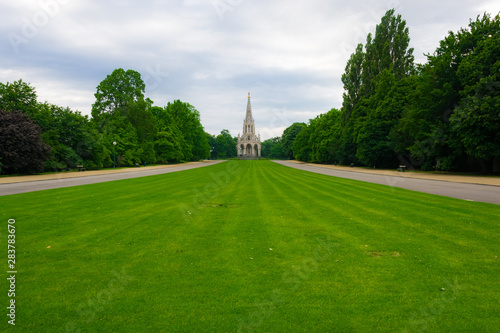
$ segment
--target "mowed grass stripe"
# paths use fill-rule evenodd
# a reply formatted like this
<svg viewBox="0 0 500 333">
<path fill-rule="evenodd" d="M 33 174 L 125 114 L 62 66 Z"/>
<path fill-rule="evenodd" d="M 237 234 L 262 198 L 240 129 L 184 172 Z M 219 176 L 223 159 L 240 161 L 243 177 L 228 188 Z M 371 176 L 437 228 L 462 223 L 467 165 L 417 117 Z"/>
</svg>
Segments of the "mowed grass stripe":
<svg viewBox="0 0 500 333">
<path fill-rule="evenodd" d="M 363 205 L 363 202 L 359 196 L 352 196 L 336 188 L 336 183 L 334 179 L 330 182 L 326 182 L 320 176 L 319 179 L 312 176 L 308 182 L 302 182 L 301 188 L 295 188 L 295 193 L 283 193 L 283 196 L 298 202 L 304 202 L 305 197 L 309 197 L 308 202 L 313 202 L 317 205 L 321 205 L 323 209 L 321 214 L 315 224 L 320 226 L 324 223 L 330 226 L 335 225 L 340 226 L 336 232 L 337 237 L 339 232 L 354 229 L 354 232 L 347 235 L 350 243 L 363 244 L 377 238 L 377 233 L 381 233 L 387 235 L 386 229 L 400 226 L 399 221 L 400 217 L 396 215 L 389 215 L 367 205 Z M 297 180 L 287 176 L 286 172 L 281 172 L 273 180 L 269 182 L 278 188 L 285 188 L 288 183 L 295 184 Z M 362 240 L 358 237 L 357 242 L 353 242 L 352 238 L 360 235 L 370 235 L 370 240 Z M 383 222 L 373 226 L 373 220 Z M 365 190 L 365 197 L 373 194 Z M 318 196 L 318 191 L 320 199 L 316 199 L 314 195 Z M 307 210 L 307 207 L 302 207 L 301 210 Z"/>
<path fill-rule="evenodd" d="M 491 231 L 498 231 L 497 226 L 492 225 L 492 229 L 477 228 L 474 224 L 478 215 L 484 215 L 485 220 L 492 219 L 497 219 L 498 216 L 490 214 L 486 211 L 480 210 L 471 214 L 467 214 L 462 211 L 462 206 L 463 202 L 459 200 L 449 199 L 452 205 L 447 205 L 439 204 L 435 206 L 441 210 L 437 215 L 436 211 L 425 207 L 425 202 L 432 207 L 435 199 L 446 200 L 447 198 L 436 196 L 423 195 L 428 199 L 425 201 L 412 200 L 411 205 L 409 205 L 406 197 L 393 192 L 397 189 L 388 190 L 389 187 L 373 185 L 377 187 L 385 188 L 383 195 L 392 192 L 391 196 L 385 197 L 376 196 L 379 204 L 388 206 L 394 213 L 388 216 L 385 209 L 379 211 L 383 213 L 378 213 L 374 208 L 369 211 L 371 217 L 384 214 L 386 215 L 383 220 L 371 218 L 371 220 L 385 222 L 378 225 L 383 228 L 386 224 L 390 229 L 398 226 L 411 228 L 416 223 L 408 222 L 417 218 L 423 220 L 435 220 L 440 229 L 431 229 L 425 230 L 426 233 L 446 239 L 454 243 L 458 241 L 452 233 L 456 231 L 462 233 L 466 232 L 470 233 L 469 244 L 477 239 L 476 245 L 485 249 L 480 236 L 491 236 Z M 311 190 L 315 188 L 319 189 L 323 188 L 322 195 L 323 198 L 332 197 L 333 187 L 327 183 L 322 182 L 307 187 Z M 352 189 L 363 188 L 365 199 L 375 200 L 372 193 L 366 190 L 368 184 L 354 181 Z M 331 198 L 332 202 L 342 205 L 349 201 L 345 199 L 345 193 L 341 192 L 339 197 Z M 409 193 L 417 197 L 421 196 L 421 193 L 398 189 L 396 190 Z M 406 198 L 402 205 L 394 204 L 400 202 L 399 198 Z M 356 198 L 350 198 L 358 202 L 363 202 L 359 196 Z M 446 233 L 442 232 L 445 227 L 449 228 Z M 357 206 L 361 211 L 367 208 Z M 424 230 L 422 228 L 418 228 L 420 233 Z M 448 220 L 453 223 L 447 225 Z M 446 217 L 440 220 L 440 216 Z M 375 191 L 382 194 L 380 190 Z M 412 236 L 413 232 L 408 235 Z"/>
<path fill-rule="evenodd" d="M 437 222 L 435 227 L 430 223 L 427 225 L 434 229 L 429 230 L 425 230 L 427 228 L 422 228 L 422 224 L 417 224 L 413 223 L 415 230 L 419 229 L 420 230 L 424 229 L 426 233 L 432 233 L 435 235 L 440 235 L 442 238 L 447 236 L 448 240 L 453 240 L 453 244 L 457 244 L 454 236 L 450 236 L 446 233 L 442 231 L 438 232 L 433 232 L 443 219 L 440 219 L 439 216 L 432 215 L 432 209 L 429 214 L 422 214 L 419 208 L 421 207 L 412 207 L 413 200 L 409 205 L 408 202 L 408 196 L 401 195 L 401 198 L 407 199 L 406 200 L 403 210 L 402 208 L 397 206 L 394 208 L 399 208 L 400 211 L 405 211 L 405 214 L 400 215 L 396 221 L 396 222 L 400 223 L 408 220 L 412 221 L 412 218 L 417 217 L 420 219 L 427 220 L 427 222 Z M 418 193 L 402 190 L 402 192 L 410 193 L 417 197 L 427 197 L 427 202 L 432 202 L 436 200 L 441 202 L 441 205 L 446 206 L 442 204 L 443 201 L 447 201 L 447 198 L 441 198 L 436 196 L 422 195 Z M 458 208 L 464 202 L 458 201 L 460 200 L 448 199 L 453 202 L 455 207 Z M 450 253 L 446 253 L 443 259 L 453 261 L 453 258 L 447 257 L 448 254 L 452 254 L 454 250 L 449 250 Z M 383 220 L 379 220 L 377 225 L 381 225 L 381 223 L 385 223 L 389 220 L 386 218 Z M 279 178 L 285 178 L 285 173 L 281 170 Z M 469 211 L 468 217 L 470 218 L 477 214 L 475 211 L 472 215 Z M 446 213 L 453 213 L 450 208 L 446 208 Z M 455 221 L 451 219 L 451 221 L 455 227 L 455 229 L 457 225 Z M 462 238 L 461 243 L 467 243 L 467 240 Z M 320 182 L 319 184 L 314 184 L 314 187 L 322 186 Z M 322 193 L 324 197 L 331 192 L 329 190 L 328 193 Z M 496 229 L 498 233 L 498 226 L 491 225 Z M 439 239 L 436 239 L 436 245 L 439 244 Z M 345 193 L 340 192 L 341 197 L 345 195 Z M 486 214 L 487 216 L 491 217 L 495 216 L 490 214 Z M 457 261 L 461 261 L 460 255 L 456 257 L 460 259 Z M 417 252 L 422 252 L 419 247 Z M 432 257 L 436 255 L 434 252 L 431 256 Z M 375 187 L 381 187 L 383 186 L 375 185 Z M 436 207 L 441 207 L 438 203 Z M 420 205 L 423 206 L 423 200 Z M 445 218 L 446 222 L 450 222 Z M 361 184 L 360 181 L 356 183 Z M 365 193 L 365 195 L 369 194 L 371 193 Z M 286 184 L 280 184 L 283 186 Z M 427 216 L 421 216 L 423 215 L 429 215 Z M 400 245 L 398 249 L 401 249 Z M 491 255 L 490 258 L 494 258 Z M 391 211 L 393 208 L 391 206 Z M 386 234 L 386 239 L 388 236 Z M 384 212 L 387 214 L 387 211 Z"/>
<path fill-rule="evenodd" d="M 350 219 L 351 215 L 339 206 L 331 192 L 321 192 L 318 199 L 310 191 L 315 189 L 314 184 L 309 183 L 299 182 L 290 176 L 289 172 L 294 170 L 281 169 L 281 166 L 273 165 L 273 167 L 277 167 L 277 172 L 269 172 L 264 175 L 264 179 L 268 185 L 268 187 L 274 191 L 274 196 L 284 203 L 280 205 L 277 205 L 278 213 L 285 216 L 288 223 L 282 227 L 292 230 L 291 236 L 296 237 L 298 230 L 302 232 L 305 236 L 310 235 L 309 239 L 314 239 L 314 236 L 324 234 L 327 230 L 329 234 L 334 230 L 336 238 L 342 237 L 344 230 L 337 226 Z M 314 204 L 316 211 L 312 215 L 310 209 Z M 348 234 L 346 238 L 352 241 L 352 235 Z M 283 204 L 288 208 L 283 210 Z M 308 239 L 302 237 L 299 239 Z"/>
<path fill-rule="evenodd" d="M 323 275 L 317 274 L 318 278 L 314 285 L 319 286 L 323 286 L 322 290 L 316 290 L 313 288 L 316 295 L 316 301 L 321 303 L 316 303 L 316 305 L 326 302 L 322 307 L 323 314 L 329 312 L 336 313 L 339 311 L 335 311 L 335 305 L 327 301 L 328 299 L 328 295 L 335 295 L 334 299 L 340 295 L 344 299 L 349 297 L 344 288 L 340 288 L 335 284 L 336 280 L 349 279 L 354 285 L 360 276 L 364 276 L 364 274 L 360 274 L 358 269 L 355 275 L 347 269 L 342 272 L 325 270 Z M 346 241 L 344 236 L 344 248 L 337 249 L 334 255 L 340 258 L 345 258 L 341 260 L 336 260 L 336 262 L 346 260 L 346 264 L 349 261 L 353 253 L 355 253 L 351 247 L 353 241 L 352 237 Z M 324 204 L 320 211 L 322 216 L 318 218 L 331 220 L 325 224 L 331 223 L 332 218 L 334 219 L 337 212 L 332 210 L 336 203 L 334 198 L 330 198 Z M 309 193 L 303 188 L 296 193 L 289 193 L 288 198 L 298 198 L 299 201 L 305 197 L 299 193 Z M 297 186 L 297 183 L 288 181 L 274 186 L 275 189 L 282 188 L 286 188 L 286 186 L 291 184 L 292 187 Z M 312 224 L 305 227 L 310 231 L 315 228 L 318 222 L 314 221 Z M 280 179 L 284 175 L 283 170 L 279 170 Z M 274 184 L 274 180 L 267 179 L 268 184 Z M 300 302 L 298 302 L 302 309 L 307 306 Z M 332 311 L 327 311 L 325 307 L 327 303 L 331 310 Z M 312 257 L 312 251 L 308 251 L 309 258 Z M 339 236 L 336 229 L 334 232 L 335 237 Z M 358 283 L 367 285 L 366 281 L 361 281 Z M 297 305 L 296 304 L 290 304 L 291 308 Z M 324 318 L 320 321 L 324 322 L 328 318 Z M 304 207 L 306 211 L 311 209 L 310 208 Z M 310 290 L 305 293 L 310 293 L 313 291 Z M 325 286 L 330 287 L 325 290 Z M 339 265 L 343 265 L 343 263 L 339 263 Z M 306 291 L 308 287 L 304 287 Z M 279 173 L 272 173 L 275 175 Z M 289 329 L 293 329 L 291 326 Z"/>
<path fill-rule="evenodd" d="M 422 202 L 414 208 L 413 199 L 411 204 L 398 205 L 390 204 L 389 206 L 393 213 L 383 219 L 370 218 L 371 221 L 377 221 L 377 226 L 385 235 L 384 239 L 386 239 L 392 234 L 389 230 L 396 230 L 400 228 L 401 233 L 404 237 L 399 234 L 395 238 L 391 239 L 391 243 L 397 243 L 400 249 L 405 245 L 407 239 L 417 240 L 419 236 L 423 234 L 427 237 L 434 237 L 436 246 L 439 250 L 443 249 L 448 250 L 442 255 L 447 258 L 452 262 L 456 252 L 463 250 L 463 246 L 473 247 L 475 251 L 485 257 L 494 258 L 494 254 L 489 250 L 487 239 L 492 237 L 491 231 L 496 230 L 493 235 L 498 234 L 498 226 L 490 223 L 493 230 L 489 231 L 477 227 L 476 223 L 478 215 L 484 215 L 486 221 L 497 220 L 496 216 L 481 210 L 466 214 L 462 211 L 462 202 L 458 200 L 449 199 L 453 205 L 451 208 L 449 205 L 437 205 L 441 212 L 435 212 L 437 210 L 421 209 Z M 427 223 L 428 228 L 423 228 L 421 223 L 414 223 L 419 221 L 436 222 L 434 223 Z M 437 199 L 447 199 L 434 196 L 427 196 L 429 201 Z M 465 239 L 456 236 L 464 233 L 469 235 Z M 324 187 L 326 183 L 314 184 L 314 187 Z M 420 196 L 420 194 L 411 191 L 401 190 L 402 191 Z M 449 243 L 448 246 L 438 247 L 438 244 Z M 332 191 L 326 191 L 322 193 L 324 197 Z M 371 212 L 370 217 L 378 216 L 375 212 Z M 384 202 L 391 202 L 392 198 L 387 198 Z M 388 210 L 382 209 L 379 211 L 387 213 Z M 370 197 L 371 193 L 368 192 L 364 194 Z M 373 240 L 365 240 L 371 244 Z M 376 239 L 376 234 L 371 236 Z M 433 257 L 437 254 L 433 252 Z M 483 205 L 478 203 L 479 206 Z"/>
<path fill-rule="evenodd" d="M 345 248 L 338 249 L 338 256 L 350 261 L 355 257 L 366 259 L 364 244 L 368 242 L 359 239 L 368 234 L 370 238 L 369 244 L 373 244 L 371 240 L 378 238 L 371 232 L 375 228 L 366 220 L 365 216 L 369 216 L 372 210 L 367 210 L 364 206 L 357 204 L 353 204 L 348 200 L 344 199 L 345 193 L 335 188 L 335 180 L 329 183 L 327 190 L 320 191 L 320 195 L 322 203 L 322 210 L 325 219 L 321 224 L 338 226 L 334 231 L 334 237 L 339 237 L 339 230 L 343 230 L 341 238 Z M 315 193 L 315 189 L 324 188 L 325 178 L 313 179 L 317 177 L 311 177 L 310 181 L 306 184 L 302 183 L 302 193 Z M 359 269 L 354 273 L 349 273 L 349 269 L 344 271 L 345 276 L 354 282 L 361 276 L 364 280 L 365 275 L 359 273 Z M 289 177 L 285 183 L 294 183 Z M 360 284 L 366 284 L 366 281 L 359 281 Z M 285 173 L 280 170 L 280 177 Z M 296 195 L 300 198 L 300 190 Z M 336 294 L 343 291 L 336 290 Z M 280 180 L 275 179 L 276 183 Z M 348 229 L 355 230 L 350 232 Z M 334 275 L 338 272 L 332 272 Z"/>
<path fill-rule="evenodd" d="M 23 331 L 43 332 L 80 330 L 84 332 L 117 331 L 260 331 L 264 332 L 385 331 L 491 331 L 500 325 L 497 315 L 499 308 L 499 245 L 498 206 L 458 200 L 300 171 L 265 161 L 241 161 L 223 163 L 203 168 L 156 176 L 4 197 L 0 198 L 3 219 L 16 218 L 20 277 L 18 303 Z"/>
</svg>

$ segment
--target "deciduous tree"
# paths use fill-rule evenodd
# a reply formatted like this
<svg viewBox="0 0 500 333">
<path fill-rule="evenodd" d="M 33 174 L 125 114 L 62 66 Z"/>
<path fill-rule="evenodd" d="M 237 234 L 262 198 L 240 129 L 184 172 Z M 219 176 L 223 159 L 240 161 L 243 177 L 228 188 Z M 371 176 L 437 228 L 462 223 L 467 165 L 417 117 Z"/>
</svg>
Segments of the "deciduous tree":
<svg viewBox="0 0 500 333">
<path fill-rule="evenodd" d="M 29 174 L 43 172 L 44 167 L 46 160 L 50 153 L 50 147 L 45 144 L 41 137 L 41 130 L 27 115 L 17 111 L 8 111 L 0 110 L 0 160 L 2 164 L 2 172 L 7 174 L 16 173 Z"/>
</svg>

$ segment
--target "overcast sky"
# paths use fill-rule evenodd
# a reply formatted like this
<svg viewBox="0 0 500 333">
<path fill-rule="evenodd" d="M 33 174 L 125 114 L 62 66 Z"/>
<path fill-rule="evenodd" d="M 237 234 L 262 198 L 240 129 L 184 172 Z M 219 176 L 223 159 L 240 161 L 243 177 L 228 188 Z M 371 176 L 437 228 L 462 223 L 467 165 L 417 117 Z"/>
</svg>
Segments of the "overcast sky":
<svg viewBox="0 0 500 333">
<path fill-rule="evenodd" d="M 378 1 L 358 0 L 343 1 L 329 0 L 289 0 L 285 1 L 237 0 L 132 1 L 128 0 L 53 0 L 25 1 L 0 0 L 0 82 L 7 83 L 22 79 L 36 88 L 40 103 L 45 101 L 89 114 L 97 85 L 116 68 L 133 69 L 141 73 L 146 85 L 146 94 L 158 107 L 176 99 L 191 103 L 200 111 L 203 125 L 208 133 L 215 134 L 228 128 L 233 136 L 241 132 L 247 99 L 247 92 L 251 92 L 256 129 L 264 139 L 281 135 L 283 129 L 295 122 L 305 122 L 319 114 L 341 106 L 343 89 L 341 79 L 346 62 L 358 43 L 364 43 L 367 34 L 373 31 L 387 10 L 393 8 L 405 19 L 410 30 L 411 43 L 417 63 L 425 63 L 424 53 L 432 53 L 447 33 L 468 25 L 469 19 L 486 12 L 496 15 L 500 9 L 500 0 L 413 1 L 405 0 Z"/>
</svg>

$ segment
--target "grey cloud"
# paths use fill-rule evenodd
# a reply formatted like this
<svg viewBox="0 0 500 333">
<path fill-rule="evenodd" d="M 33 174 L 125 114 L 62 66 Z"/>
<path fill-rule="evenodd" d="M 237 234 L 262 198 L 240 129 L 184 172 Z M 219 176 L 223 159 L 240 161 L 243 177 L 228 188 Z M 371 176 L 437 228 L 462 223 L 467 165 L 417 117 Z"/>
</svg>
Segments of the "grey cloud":
<svg viewBox="0 0 500 333">
<path fill-rule="evenodd" d="M 497 5 L 491 0 L 469 1 L 422 1 L 396 0 L 376 2 L 366 0 L 342 1 L 315 0 L 309 1 L 233 1 L 226 0 L 204 1 L 200 0 L 168 1 L 84 1 L 48 0 L 43 2 L 60 5 L 45 11 L 38 2 L 16 2 L 0 0 L 0 48 L 0 82 L 13 81 L 20 78 L 33 84 L 39 92 L 40 99 L 69 106 L 89 114 L 94 98 L 95 86 L 116 68 L 135 69 L 141 73 L 147 84 L 147 95 L 161 106 L 174 99 L 181 99 L 194 105 L 201 113 L 204 126 L 208 132 L 215 134 L 226 127 L 235 136 L 240 129 L 246 105 L 246 94 L 250 89 L 255 107 L 254 115 L 258 126 L 265 128 L 281 128 L 285 122 L 306 121 L 318 114 L 341 106 L 342 88 L 340 77 L 350 54 L 359 42 L 364 43 L 367 32 L 372 32 L 386 10 L 395 7 L 408 24 L 417 61 L 425 61 L 424 53 L 432 53 L 449 30 L 455 31 L 487 8 L 499 10 Z M 27 43 L 20 44 L 16 54 L 8 37 L 12 32 L 26 39 Z M 27 37 L 23 35 L 23 24 L 33 24 L 38 31 Z M 49 20 L 43 22 L 43 12 Z"/>
</svg>

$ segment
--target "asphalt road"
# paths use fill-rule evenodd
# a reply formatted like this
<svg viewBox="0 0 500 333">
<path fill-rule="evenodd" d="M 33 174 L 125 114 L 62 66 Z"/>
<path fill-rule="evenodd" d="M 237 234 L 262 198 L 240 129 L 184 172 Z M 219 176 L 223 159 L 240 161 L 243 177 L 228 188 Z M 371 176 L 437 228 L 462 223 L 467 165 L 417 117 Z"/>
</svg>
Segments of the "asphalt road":
<svg viewBox="0 0 500 333">
<path fill-rule="evenodd" d="M 432 180 L 373 174 L 360 172 L 336 170 L 319 166 L 305 165 L 287 161 L 273 161 L 274 162 L 286 166 L 298 169 L 336 177 L 345 178 L 374 183 L 407 189 L 422 192 L 461 199 L 471 201 L 476 201 L 496 204 L 500 204 L 500 186 L 471 184 L 455 182 Z"/>
<path fill-rule="evenodd" d="M 195 164 L 181 165 L 174 167 L 122 173 L 107 174 L 103 175 L 87 176 L 71 178 L 63 178 L 47 180 L 22 182 L 6 184 L 0 184 L 0 196 L 16 194 L 52 189 L 83 185 L 127 179 L 156 175 L 179 171 L 192 169 L 219 163 L 223 161 L 206 161 L 203 163 Z"/>
</svg>

